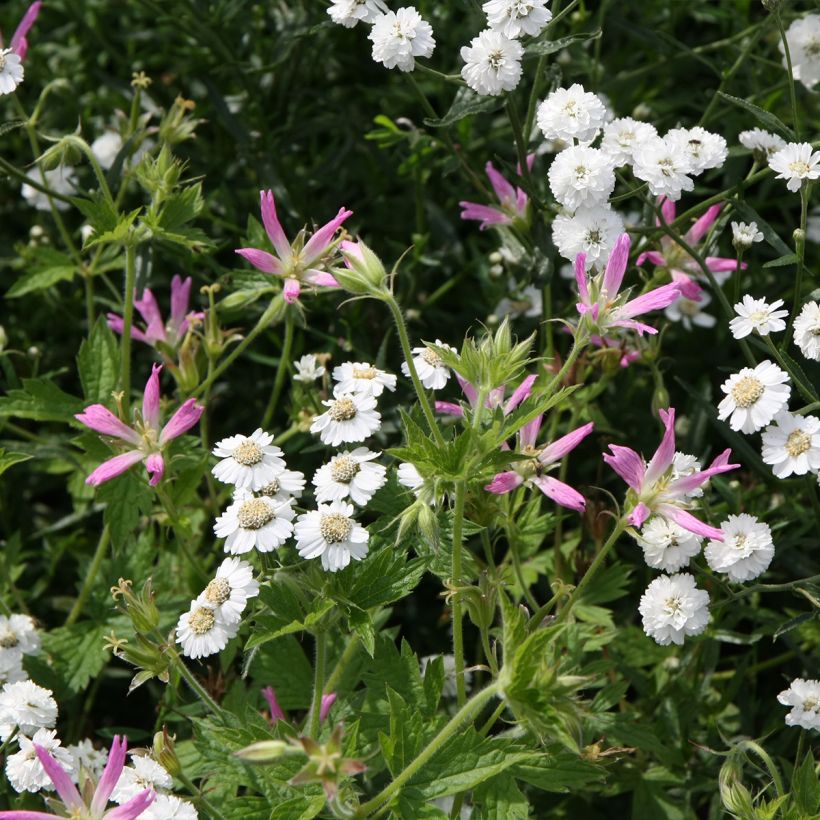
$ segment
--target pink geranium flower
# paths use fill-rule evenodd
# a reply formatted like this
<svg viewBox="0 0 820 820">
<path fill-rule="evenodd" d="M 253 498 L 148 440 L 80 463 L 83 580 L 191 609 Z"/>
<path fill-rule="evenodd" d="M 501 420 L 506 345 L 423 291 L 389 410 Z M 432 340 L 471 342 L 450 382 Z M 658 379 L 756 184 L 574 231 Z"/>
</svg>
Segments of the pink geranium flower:
<svg viewBox="0 0 820 820">
<path fill-rule="evenodd" d="M 28 45 L 27 36 L 38 16 L 42 6 L 41 0 L 36 0 L 38 1 L 31 4 L 21 20 L 11 39 L 9 46 L 12 51 L 23 61 L 27 53 Z M 0 34 L 0 49 L 3 49 L 3 40 Z"/>
<path fill-rule="evenodd" d="M 473 220 L 480 221 L 480 231 L 495 225 L 508 225 L 517 220 L 528 222 L 528 207 L 529 199 L 526 193 L 519 187 L 514 186 L 488 161 L 484 168 L 499 201 L 499 206 L 484 205 L 467 201 L 458 202 L 462 209 L 461 218 L 465 220 Z M 531 170 L 536 156 L 530 153 L 527 158 L 527 166 Z M 521 177 L 521 168 L 519 164 L 518 172 Z"/>
<path fill-rule="evenodd" d="M 164 451 L 172 440 L 186 432 L 198 422 L 205 408 L 192 399 L 186 400 L 160 431 L 159 425 L 160 415 L 160 397 L 159 376 L 162 366 L 154 364 L 145 388 L 141 415 L 133 427 L 127 425 L 100 403 L 90 406 L 74 417 L 90 429 L 130 445 L 131 449 L 104 462 L 88 476 L 85 483 L 95 486 L 116 477 L 140 461 L 144 462 L 146 469 L 151 476 L 149 484 L 154 487 L 162 480 L 164 472 Z"/>
<path fill-rule="evenodd" d="M 505 404 L 504 400 L 506 385 L 494 389 L 490 392 L 485 401 L 485 408 L 492 409 L 501 406 L 504 416 L 508 415 L 531 395 L 533 385 L 538 376 L 532 375 L 526 377 L 514 391 Z M 462 405 L 444 401 L 435 401 L 436 412 L 463 417 L 463 410 Z M 478 391 L 471 383 L 456 374 L 457 379 L 471 406 L 475 407 L 478 396 Z"/>
<path fill-rule="evenodd" d="M 666 430 L 662 440 L 648 465 L 642 456 L 630 448 L 617 445 L 610 445 L 610 453 L 603 455 L 603 460 L 631 487 L 626 499 L 631 506 L 627 521 L 635 527 L 641 527 L 650 515 L 659 515 L 698 535 L 722 541 L 724 536 L 721 530 L 703 523 L 688 511 L 692 504 L 691 493 L 700 487 L 712 476 L 732 470 L 741 465 L 728 463 L 732 452 L 728 448 L 718 456 L 707 469 L 676 478 L 672 469 L 676 450 L 674 429 L 675 413 L 674 408 L 659 411 Z"/>
<path fill-rule="evenodd" d="M 153 790 L 145 789 L 122 805 L 106 810 L 111 795 L 123 771 L 128 738 L 114 736 L 106 767 L 92 795 L 82 795 L 72 781 L 69 775 L 44 747 L 35 744 L 35 750 L 42 765 L 51 780 L 64 807 L 66 813 L 55 814 L 37 811 L 1 811 L 0 816 L 3 820 L 38 820 L 42 818 L 69 817 L 78 820 L 135 820 L 147 810 L 156 797 Z"/>
<path fill-rule="evenodd" d="M 698 262 L 668 236 L 660 238 L 661 251 L 648 251 L 640 254 L 635 262 L 639 266 L 648 261 L 655 265 L 669 270 L 672 280 L 680 285 L 680 291 L 683 296 L 694 301 L 699 301 L 702 289 L 695 279 L 704 279 L 704 274 Z M 694 248 L 702 240 L 716 220 L 723 205 L 717 204 L 712 206 L 699 218 L 693 224 L 683 237 L 687 244 Z M 736 268 L 736 259 L 730 258 L 707 256 L 704 260 L 708 268 L 715 276 L 716 281 L 721 285 Z M 676 204 L 663 196 L 658 200 L 665 223 L 670 224 L 676 217 Z M 747 265 L 743 263 L 741 268 L 745 269 Z M 661 224 L 659 219 L 655 224 Z"/>
<path fill-rule="evenodd" d="M 326 270 L 327 258 L 338 244 L 335 234 L 345 220 L 352 215 L 352 211 L 341 208 L 335 218 L 320 228 L 308 239 L 305 230 L 300 231 L 293 243 L 288 240 L 278 219 L 272 191 L 260 191 L 262 217 L 265 229 L 273 245 L 275 253 L 253 248 L 240 248 L 235 251 L 259 270 L 284 278 L 284 299 L 291 304 L 298 300 L 303 282 L 315 286 L 338 287 L 338 281 Z"/>
<path fill-rule="evenodd" d="M 287 720 L 287 715 L 279 704 L 275 691 L 270 685 L 261 690 L 262 695 L 268 703 L 271 723 L 275 725 L 280 720 Z M 335 692 L 321 695 L 320 712 L 320 722 L 324 721 L 337 697 Z"/>
<path fill-rule="evenodd" d="M 516 453 L 529 456 L 529 460 L 516 462 L 511 470 L 496 474 L 491 483 L 485 486 L 485 490 L 497 494 L 509 493 L 523 484 L 534 486 L 541 490 L 551 500 L 560 505 L 576 511 L 582 511 L 585 506 L 585 500 L 579 492 L 565 483 L 546 474 L 554 466 L 592 432 L 594 424 L 589 422 L 546 446 L 538 447 L 535 443 L 538 436 L 543 418 L 543 414 L 522 427 L 518 434 Z"/>
</svg>

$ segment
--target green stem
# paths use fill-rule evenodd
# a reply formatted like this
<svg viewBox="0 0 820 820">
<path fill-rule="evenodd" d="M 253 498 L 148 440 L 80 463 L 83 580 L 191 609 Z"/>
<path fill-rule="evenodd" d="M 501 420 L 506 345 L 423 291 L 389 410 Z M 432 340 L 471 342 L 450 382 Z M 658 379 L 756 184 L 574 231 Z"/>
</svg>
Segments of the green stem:
<svg viewBox="0 0 820 820">
<path fill-rule="evenodd" d="M 788 77 L 788 83 L 793 122 L 793 128 L 796 139 L 796 142 L 800 142 L 800 126 L 797 105 L 795 83 L 793 75 L 793 69 L 788 39 L 782 21 L 779 10 L 773 13 L 778 29 L 783 47 Z"/>
<path fill-rule="evenodd" d="M 512 129 L 517 152 L 518 162 L 520 169 L 520 174 L 527 183 L 528 188 L 532 188 L 532 182 L 527 159 L 527 137 L 523 132 L 523 128 L 515 100 L 514 95 L 510 94 L 507 98 L 506 103 L 506 107 Z M 536 198 L 531 198 L 537 210 L 538 206 Z"/>
<path fill-rule="evenodd" d="M 210 803 L 201 790 L 181 771 L 176 774 L 177 779 L 186 787 L 200 809 L 204 808 L 208 815 L 215 820 L 224 820 L 224 815 Z"/>
<path fill-rule="evenodd" d="M 123 393 L 123 408 L 126 419 L 130 418 L 130 355 L 134 305 L 134 295 L 136 272 L 136 249 L 134 245 L 129 243 L 125 250 L 125 280 L 123 300 L 123 327 L 121 333 L 120 389 Z"/>
<path fill-rule="evenodd" d="M 464 674 L 463 617 L 460 593 L 462 566 L 462 533 L 464 509 L 466 490 L 466 481 L 462 480 L 456 484 L 453 526 L 452 561 L 451 571 L 454 590 L 452 598 L 453 645 L 455 664 L 455 676 L 458 705 L 464 704 L 466 697 Z"/>
<path fill-rule="evenodd" d="M 792 338 L 794 321 L 802 306 L 801 302 L 802 294 L 802 284 L 804 265 L 806 232 L 811 183 L 807 181 L 801 186 L 801 209 L 800 232 L 795 234 L 795 251 L 797 259 L 793 297 L 793 304 L 788 326 L 782 342 L 781 349 L 785 350 Z"/>
<path fill-rule="evenodd" d="M 464 722 L 475 717 L 490 699 L 498 693 L 500 686 L 496 681 L 479 692 L 466 702 L 436 736 L 408 766 L 387 786 L 372 799 L 361 805 L 357 813 L 358 817 L 365 817 L 376 812 L 395 795 L 399 792 L 404 785 L 421 769 L 426 765 L 450 738 L 456 734 Z"/>
<path fill-rule="evenodd" d="M 538 609 L 538 604 L 525 582 L 517 546 L 507 530 L 510 553 L 512 560 L 514 572 L 517 581 L 522 590 L 522 594 L 530 607 L 534 610 Z"/>
<path fill-rule="evenodd" d="M 4 754 L 6 750 L 19 732 L 19 727 L 15 726 L 6 739 L 0 746 L 0 758 Z"/>
<path fill-rule="evenodd" d="M 285 335 L 278 364 L 273 387 L 261 424 L 262 428 L 266 430 L 271 421 L 279 400 L 289 366 L 294 335 L 293 309 L 287 309 L 285 316 Z"/>
<path fill-rule="evenodd" d="M 351 634 L 344 650 L 335 665 L 325 684 L 324 689 L 329 693 L 334 691 L 338 685 L 348 665 L 352 661 L 358 650 L 360 645 L 360 641 L 357 634 Z"/>
<path fill-rule="evenodd" d="M 196 678 L 190 671 L 175 649 L 170 644 L 166 644 L 166 650 L 171 658 L 172 662 L 179 672 L 181 676 L 210 711 L 216 716 L 221 718 L 222 714 L 222 709 L 199 682 Z M 158 637 L 164 642 L 162 636 Z"/>
<path fill-rule="evenodd" d="M 763 339 L 772 354 L 780 365 L 789 375 L 794 382 L 800 393 L 806 401 L 811 402 L 817 401 L 818 397 L 813 392 L 811 388 L 804 384 L 797 374 L 790 368 L 789 364 L 784 358 L 781 352 L 775 345 L 768 333 Z"/>
<path fill-rule="evenodd" d="M 572 366 L 576 361 L 587 344 L 587 340 L 585 336 L 580 336 L 580 329 L 576 334 L 572 348 L 566 360 L 560 370 L 552 379 L 543 395 L 551 396 L 556 389 L 560 389 L 560 385 Z"/>
<path fill-rule="evenodd" d="M 307 735 L 315 740 L 318 736 L 320 723 L 320 713 L 325 677 L 326 645 L 326 634 L 323 630 L 317 632 L 315 636 L 315 657 L 314 680 L 313 696 L 309 716 Z"/>
<path fill-rule="evenodd" d="M 481 728 L 479 731 L 479 736 L 486 737 L 489 732 L 501 716 L 507 707 L 506 701 L 501 702 L 490 717 Z"/>
<path fill-rule="evenodd" d="M 733 301 L 736 305 L 740 301 L 741 285 L 742 265 L 743 251 L 738 248 L 736 258 L 736 266 L 733 284 Z"/>
<path fill-rule="evenodd" d="M 65 622 L 65 626 L 70 626 L 75 623 L 82 612 L 105 557 L 110 538 L 110 527 L 105 525 L 99 539 L 94 555 L 87 571 L 86 576 L 79 594 Z"/>
<path fill-rule="evenodd" d="M 88 330 L 90 332 L 94 324 L 95 319 L 94 296 L 94 287 L 93 276 L 90 272 L 86 272 L 84 279 L 86 318 Z"/>
</svg>

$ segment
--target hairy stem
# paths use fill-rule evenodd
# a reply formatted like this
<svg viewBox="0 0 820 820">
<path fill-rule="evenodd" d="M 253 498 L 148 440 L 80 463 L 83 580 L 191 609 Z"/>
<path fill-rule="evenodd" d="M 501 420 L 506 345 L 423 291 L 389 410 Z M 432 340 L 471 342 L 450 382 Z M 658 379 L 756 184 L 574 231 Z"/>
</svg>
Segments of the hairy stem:
<svg viewBox="0 0 820 820">
<path fill-rule="evenodd" d="M 293 310 L 287 309 L 285 316 L 285 334 L 272 391 L 261 422 L 262 429 L 266 429 L 271 422 L 280 397 L 289 365 L 294 335 L 294 325 Z"/>
<path fill-rule="evenodd" d="M 134 245 L 129 243 L 125 249 L 125 279 L 123 299 L 123 325 L 121 336 L 120 388 L 123 393 L 123 408 L 127 420 L 130 415 L 130 389 L 131 385 L 130 364 L 131 336 L 134 306 L 134 295 L 136 272 L 136 250 Z"/>
<path fill-rule="evenodd" d="M 325 677 L 326 645 L 326 632 L 322 630 L 315 634 L 315 658 L 313 695 L 310 710 L 307 731 L 308 736 L 314 739 L 318 737 L 320 722 L 320 713 Z"/>
<path fill-rule="evenodd" d="M 105 557 L 110 539 L 110 527 L 105 525 L 99 538 L 97 546 L 79 594 L 65 622 L 65 626 L 69 626 L 75 623 L 82 612 Z"/>
<path fill-rule="evenodd" d="M 455 678 L 458 704 L 463 705 L 466 699 L 464 676 L 463 615 L 459 589 L 461 584 L 462 564 L 462 533 L 465 497 L 466 493 L 466 481 L 462 480 L 456 485 L 453 527 L 452 560 L 452 583 L 455 588 L 452 597 L 453 645 L 455 664 Z"/>
</svg>

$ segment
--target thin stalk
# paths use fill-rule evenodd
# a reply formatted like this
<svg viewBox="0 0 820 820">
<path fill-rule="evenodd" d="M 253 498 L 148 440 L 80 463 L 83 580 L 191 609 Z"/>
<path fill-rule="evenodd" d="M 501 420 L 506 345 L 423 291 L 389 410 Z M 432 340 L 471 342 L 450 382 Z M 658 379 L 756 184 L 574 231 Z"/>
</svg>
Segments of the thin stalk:
<svg viewBox="0 0 820 820">
<path fill-rule="evenodd" d="M 800 232 L 795 234 L 795 251 L 797 259 L 793 297 L 793 304 L 788 326 L 782 342 L 781 349 L 785 350 L 791 340 L 793 332 L 793 324 L 799 311 L 802 307 L 801 302 L 802 284 L 804 265 L 806 232 L 807 224 L 809 198 L 811 183 L 807 181 L 801 186 L 801 211 Z"/>
<path fill-rule="evenodd" d="M 466 695 L 464 676 L 463 615 L 459 589 L 461 584 L 462 566 L 462 533 L 465 497 L 466 493 L 466 481 L 462 480 L 456 484 L 453 526 L 452 560 L 451 571 L 453 584 L 455 588 L 452 598 L 453 644 L 455 664 L 455 676 L 457 695 L 457 702 L 460 706 L 465 703 Z"/>
<path fill-rule="evenodd" d="M 195 785 L 183 772 L 179 772 L 174 776 L 186 787 L 193 798 L 195 803 L 202 809 L 204 808 L 208 815 L 215 820 L 224 820 L 224 815 L 208 801 L 202 790 Z"/>
<path fill-rule="evenodd" d="M 503 713 L 507 707 L 506 701 L 501 702 L 490 717 L 484 724 L 479 731 L 479 736 L 486 737 L 489 732 Z"/>
<path fill-rule="evenodd" d="M 320 722 L 320 713 L 325 677 L 326 647 L 326 632 L 322 630 L 315 634 L 315 659 L 313 696 L 309 716 L 307 731 L 308 736 L 314 739 L 318 737 Z"/>
<path fill-rule="evenodd" d="M 0 746 L 0 756 L 3 755 L 10 744 L 15 738 L 19 731 L 19 727 L 15 726 L 6 739 Z"/>
<path fill-rule="evenodd" d="M 110 539 L 110 525 L 105 525 L 101 534 L 94 554 L 79 594 L 65 622 L 65 626 L 70 626 L 75 623 L 82 612 L 105 557 Z"/>
<path fill-rule="evenodd" d="M 261 426 L 266 430 L 272 419 L 278 403 L 284 384 L 285 377 L 288 371 L 294 335 L 294 327 L 293 310 L 287 309 L 285 316 L 285 334 L 272 391 L 262 419 Z"/>
<path fill-rule="evenodd" d="M 784 358 L 781 352 L 775 345 L 768 334 L 762 337 L 768 348 L 779 364 L 789 375 L 797 387 L 800 393 L 806 401 L 811 402 L 817 401 L 818 397 L 813 393 L 812 389 L 805 385 L 795 372 L 790 368 L 789 364 Z"/>
<path fill-rule="evenodd" d="M 517 581 L 522 590 L 522 595 L 533 610 L 538 609 L 538 604 L 525 582 L 519 555 L 516 545 L 513 540 L 510 540 L 510 554 L 512 558 L 514 573 Z"/>
<path fill-rule="evenodd" d="M 130 389 L 131 385 L 130 366 L 131 335 L 133 320 L 135 279 L 136 275 L 136 249 L 134 245 L 129 243 L 126 247 L 125 260 L 125 281 L 123 299 L 123 324 L 121 336 L 120 388 L 123 393 L 123 407 L 126 420 L 130 415 Z"/>
<path fill-rule="evenodd" d="M 736 258 L 736 266 L 733 284 L 733 301 L 736 305 L 740 301 L 741 285 L 742 266 L 743 250 L 738 248 Z"/>
<path fill-rule="evenodd" d="M 779 11 L 779 9 L 773 13 L 778 29 L 783 47 L 788 78 L 788 84 L 793 122 L 793 128 L 796 138 L 796 142 L 800 142 L 800 128 L 792 63 L 789 44 Z"/>
<path fill-rule="evenodd" d="M 93 275 L 89 272 L 85 273 L 84 280 L 86 318 L 89 334 L 94 324 L 95 319 L 94 296 L 94 288 Z"/>
<path fill-rule="evenodd" d="M 222 709 L 193 675 L 174 648 L 171 644 L 166 644 L 166 651 L 181 676 L 210 711 L 217 717 L 221 717 L 222 713 Z M 164 638 L 159 636 L 164 643 Z"/>
<path fill-rule="evenodd" d="M 585 347 L 587 342 L 586 338 L 576 336 L 571 350 L 566 360 L 560 370 L 553 378 L 545 391 L 545 395 L 550 396 L 561 384 L 566 375 Z"/>
<path fill-rule="evenodd" d="M 523 128 L 514 95 L 510 94 L 507 98 L 506 103 L 506 107 L 513 133 L 521 175 L 528 184 L 527 187 L 531 189 L 531 176 L 527 161 L 527 137 L 523 132 Z M 533 204 L 538 208 L 538 202 L 533 198 Z"/>
<path fill-rule="evenodd" d="M 348 642 L 345 648 L 327 679 L 324 688 L 328 693 L 333 692 L 338 685 L 341 678 L 349 664 L 355 656 L 360 646 L 360 641 L 356 633 L 349 636 Z"/>
</svg>

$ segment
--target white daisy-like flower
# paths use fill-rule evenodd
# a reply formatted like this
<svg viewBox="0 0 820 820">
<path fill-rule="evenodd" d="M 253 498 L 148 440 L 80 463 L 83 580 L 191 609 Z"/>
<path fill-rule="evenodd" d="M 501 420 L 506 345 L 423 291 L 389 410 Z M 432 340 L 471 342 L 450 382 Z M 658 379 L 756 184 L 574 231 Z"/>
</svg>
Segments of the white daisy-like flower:
<svg viewBox="0 0 820 820">
<path fill-rule="evenodd" d="M 55 726 L 58 710 L 52 692 L 28 680 L 6 684 L 0 692 L 0 740 L 6 740 L 16 726 L 21 734 L 30 735 L 41 728 L 51 728 Z"/>
<path fill-rule="evenodd" d="M 158 794 L 153 803 L 139 815 L 140 820 L 197 820 L 199 816 L 193 804 L 172 794 Z"/>
<path fill-rule="evenodd" d="M 709 597 L 707 592 L 698 588 L 692 575 L 685 572 L 670 576 L 663 576 L 651 582 L 640 601 L 639 610 L 642 616 L 644 632 L 661 645 L 677 644 L 682 645 L 685 637 L 701 634 L 709 623 Z"/>
<path fill-rule="evenodd" d="M 618 237 L 624 232 L 623 218 L 608 206 L 581 207 L 571 216 L 561 214 L 555 217 L 552 226 L 552 239 L 562 257 L 574 262 L 579 253 L 585 254 L 585 263 L 587 268 L 608 258 Z"/>
<path fill-rule="evenodd" d="M 176 640 L 182 647 L 182 654 L 193 659 L 209 656 L 224 649 L 229 641 L 238 633 L 239 622 L 228 623 L 213 607 L 203 605 L 197 600 L 191 601 L 190 610 L 180 616 L 176 629 L 177 636 Z"/>
<path fill-rule="evenodd" d="M 444 387 L 451 376 L 451 372 L 436 352 L 427 346 L 413 348 L 413 362 L 418 376 L 425 388 L 432 389 L 440 389 Z M 436 338 L 435 345 L 453 353 L 457 352 L 455 348 Z M 402 362 L 402 373 L 409 378 L 410 372 L 407 363 Z"/>
<path fill-rule="evenodd" d="M 346 362 L 332 370 L 332 379 L 338 384 L 337 391 L 344 393 L 360 393 L 369 394 L 378 397 L 382 394 L 385 388 L 391 391 L 395 391 L 397 381 L 397 377 L 379 369 L 366 362 Z"/>
<path fill-rule="evenodd" d="M 386 483 L 386 469 L 383 465 L 371 462 L 381 454 L 371 451 L 364 446 L 351 451 L 345 450 L 334 456 L 330 462 L 319 468 L 313 478 L 312 482 L 316 488 L 316 500 L 320 503 L 339 501 L 349 498 L 354 504 L 365 506 L 376 492 Z"/>
<path fill-rule="evenodd" d="M 173 788 L 173 780 L 168 771 L 159 763 L 149 756 L 130 752 L 131 764 L 124 767 L 111 796 L 111 800 L 116 803 L 122 805 L 145 790 L 150 789 L 159 795 Z"/>
<path fill-rule="evenodd" d="M 432 27 L 425 21 L 414 7 L 404 7 L 395 12 L 389 11 L 375 18 L 372 28 L 368 36 L 372 43 L 372 58 L 388 68 L 398 68 L 404 72 L 413 71 L 416 57 L 431 57 L 435 47 Z"/>
<path fill-rule="evenodd" d="M 407 463 L 401 463 L 397 470 L 397 477 L 398 483 L 411 490 L 418 496 L 420 490 L 424 483 L 424 479 L 413 464 Z"/>
<path fill-rule="evenodd" d="M 548 173 L 549 185 L 555 199 L 561 204 L 573 211 L 583 206 L 592 206 L 604 204 L 615 187 L 614 169 L 608 157 L 598 149 L 580 146 L 574 146 L 561 151 L 552 162 Z"/>
<path fill-rule="evenodd" d="M 335 0 L 326 11 L 333 22 L 348 28 L 352 28 L 360 22 L 372 24 L 377 17 L 388 12 L 387 6 L 380 0 Z"/>
<path fill-rule="evenodd" d="M 608 156 L 616 168 L 633 162 L 634 153 L 642 143 L 649 139 L 659 137 L 656 128 L 649 123 L 641 122 L 629 117 L 625 117 L 612 120 L 603 127 L 603 136 L 600 146 L 601 150 Z"/>
<path fill-rule="evenodd" d="M 734 247 L 739 250 L 746 250 L 752 247 L 753 243 L 763 241 L 764 235 L 758 228 L 757 224 L 753 221 L 749 223 L 731 221 L 731 225 Z"/>
<path fill-rule="evenodd" d="M 779 411 L 787 406 L 791 391 L 788 374 L 769 360 L 764 360 L 753 369 L 747 367 L 729 377 L 721 386 L 721 390 L 726 394 L 718 406 L 718 418 L 724 420 L 729 419 L 730 427 L 734 430 L 749 434 L 761 429 L 771 421 Z"/>
<path fill-rule="evenodd" d="M 722 136 L 708 131 L 698 126 L 690 129 L 680 128 L 671 130 L 665 135 L 664 140 L 674 150 L 682 152 L 688 161 L 692 174 L 697 175 L 706 170 L 722 166 L 728 154 L 728 147 L 726 141 Z"/>
<path fill-rule="evenodd" d="M 473 38 L 469 46 L 461 47 L 460 55 L 465 64 L 461 70 L 461 75 L 469 87 L 481 96 L 496 96 L 505 91 L 510 91 L 517 87 L 522 75 L 521 59 L 524 53 L 523 47 L 518 41 L 507 36 L 500 31 L 488 29 Z"/>
<path fill-rule="evenodd" d="M 12 660 L 20 661 L 24 655 L 34 655 L 40 650 L 40 637 L 33 620 L 30 616 L 22 614 L 13 614 L 9 616 L 0 616 L 0 660 Z"/>
<path fill-rule="evenodd" d="M 810 143 L 790 143 L 769 158 L 769 167 L 776 172 L 776 179 L 783 179 L 787 181 L 787 189 L 792 192 L 797 192 L 805 180 L 815 180 L 820 178 L 820 151 L 814 151 Z"/>
<path fill-rule="evenodd" d="M 0 688 L 9 683 L 14 683 L 28 679 L 28 675 L 22 665 L 22 658 L 11 655 L 11 657 L 0 652 Z"/>
<path fill-rule="evenodd" d="M 794 333 L 794 341 L 805 358 L 816 361 L 820 361 L 820 305 L 816 302 L 809 302 L 804 305 L 794 323 L 793 329 Z"/>
<path fill-rule="evenodd" d="M 285 469 L 285 462 L 282 457 L 283 453 L 280 448 L 272 444 L 273 436 L 259 428 L 250 436 L 236 435 L 217 441 L 212 453 L 222 459 L 212 469 L 213 475 L 221 482 L 233 485 L 240 489 L 258 490 L 267 485 Z"/>
<path fill-rule="evenodd" d="M 702 538 L 682 528 L 675 523 L 661 516 L 652 516 L 642 528 L 638 541 L 643 550 L 646 563 L 650 567 L 670 573 L 675 573 L 689 564 L 690 559 L 700 553 Z"/>
<path fill-rule="evenodd" d="M 489 0 L 481 6 L 487 17 L 490 28 L 499 31 L 509 38 L 516 38 L 522 35 L 537 36 L 552 18 L 552 13 L 546 6 L 550 0 Z"/>
<path fill-rule="evenodd" d="M 96 138 L 90 145 L 91 150 L 101 167 L 105 170 L 110 170 L 113 166 L 116 158 L 122 149 L 124 144 L 122 137 L 117 131 L 111 130 L 106 130 L 103 134 Z"/>
<path fill-rule="evenodd" d="M 95 749 L 91 740 L 86 738 L 77 743 L 66 747 L 66 751 L 72 756 L 72 769 L 74 782 L 80 785 L 80 775 L 83 770 L 91 775 L 96 782 L 101 777 L 108 759 L 108 749 Z"/>
<path fill-rule="evenodd" d="M 730 329 L 734 338 L 739 339 L 744 338 L 754 331 L 763 336 L 784 330 L 787 323 L 782 319 L 788 315 L 788 310 L 781 310 L 784 301 L 779 299 L 770 304 L 764 299 L 756 299 L 747 293 L 740 302 L 733 305 L 737 316 L 730 321 Z"/>
<path fill-rule="evenodd" d="M 247 553 L 254 548 L 261 552 L 269 552 L 285 543 L 293 533 L 292 521 L 295 515 L 291 499 L 279 503 L 267 496 L 255 496 L 247 490 L 236 490 L 233 502 L 215 522 L 214 532 L 217 537 L 226 539 L 224 549 L 234 555 Z"/>
<path fill-rule="evenodd" d="M 296 372 L 293 377 L 294 381 L 298 381 L 306 383 L 311 383 L 323 377 L 326 371 L 324 366 L 319 364 L 317 357 L 313 354 L 307 354 L 300 357 L 298 361 L 292 362 Z"/>
<path fill-rule="evenodd" d="M 810 415 L 804 416 L 794 415 L 783 409 L 774 418 L 774 423 L 765 429 L 762 435 L 762 460 L 773 468 L 774 475 L 781 479 L 786 478 L 791 475 L 803 475 L 820 470 L 820 419 Z"/>
<path fill-rule="evenodd" d="M 503 297 L 496 306 L 493 312 L 500 320 L 509 315 L 512 318 L 525 317 L 538 317 L 542 315 L 543 305 L 543 295 L 541 290 L 533 285 L 527 285 L 519 292 L 512 295 L 516 298 L 508 297 Z"/>
<path fill-rule="evenodd" d="M 68 750 L 61 747 L 61 742 L 56 736 L 56 731 L 40 728 L 30 738 L 23 734 L 18 735 L 16 739 L 19 745 L 19 751 L 7 758 L 5 770 L 9 782 L 15 791 L 36 793 L 42 789 L 53 790 L 53 783 L 43 767 L 36 753 L 35 744 L 46 749 L 71 777 L 74 773 L 72 756 Z"/>
<path fill-rule="evenodd" d="M 343 393 L 336 388 L 333 399 L 322 402 L 328 409 L 322 414 L 314 418 L 310 428 L 310 433 L 318 433 L 323 443 L 334 447 L 346 442 L 362 442 L 379 429 L 381 425 L 381 414 L 376 410 L 377 401 L 372 395 L 360 393 Z"/>
<path fill-rule="evenodd" d="M 787 689 L 778 694 L 777 699 L 781 704 L 792 707 L 791 711 L 786 715 L 785 720 L 787 725 L 820 731 L 820 680 L 798 678 L 793 681 Z"/>
<path fill-rule="evenodd" d="M 234 557 L 230 557 L 223 560 L 214 577 L 197 599 L 198 604 L 210 608 L 227 623 L 239 622 L 249 599 L 259 595 L 259 584 L 253 577 L 253 569 L 250 563 Z"/>
<path fill-rule="evenodd" d="M 656 196 L 664 196 L 673 201 L 679 200 L 683 191 L 693 191 L 694 183 L 688 174 L 693 173 L 689 161 L 689 156 L 662 138 L 647 138 L 635 148 L 633 154 L 633 172 L 636 177 L 647 182 L 651 193 Z"/>
<path fill-rule="evenodd" d="M 73 167 L 60 166 L 53 169 L 42 172 L 42 177 L 38 172 L 35 177 L 38 182 L 42 182 L 53 192 L 67 196 L 75 195 L 76 191 L 76 177 Z M 21 195 L 28 204 L 38 210 L 50 212 L 51 208 L 49 197 L 43 192 L 25 183 L 21 186 Z M 69 203 L 53 198 L 53 205 L 60 211 L 66 211 L 69 207 Z"/>
<path fill-rule="evenodd" d="M 341 501 L 334 501 L 329 504 L 320 504 L 317 510 L 300 515 L 295 526 L 296 547 L 301 557 L 307 559 L 320 557 L 323 569 L 334 573 L 348 566 L 351 559 L 360 561 L 367 555 L 369 534 L 367 530 L 353 519 L 354 508 L 351 504 Z"/>
<path fill-rule="evenodd" d="M 670 476 L 670 482 L 674 482 L 680 478 L 686 477 L 701 471 L 702 466 L 699 460 L 693 455 L 687 454 L 680 452 L 675 452 L 673 459 L 672 468 Z M 692 498 L 701 497 L 703 494 L 703 487 L 708 484 L 708 479 L 707 482 L 700 486 L 684 492 L 683 495 Z"/>
<path fill-rule="evenodd" d="M 750 130 L 744 131 L 739 134 L 739 141 L 743 146 L 751 151 L 761 159 L 767 161 L 770 156 L 776 153 L 787 145 L 786 141 L 777 135 L 759 128 L 755 128 Z"/>
<path fill-rule="evenodd" d="M 704 550 L 704 555 L 709 566 L 713 571 L 727 574 L 730 580 L 738 582 L 751 580 L 761 575 L 769 566 L 774 554 L 774 547 L 769 526 L 752 515 L 743 513 L 739 515 L 731 515 L 719 526 L 724 536 L 722 541 L 710 540 Z"/>
<path fill-rule="evenodd" d="M 576 83 L 569 87 L 556 89 L 537 108 L 537 123 L 545 138 L 549 140 L 559 139 L 570 144 L 575 140 L 585 143 L 591 141 L 606 122 L 606 108 L 598 96 L 593 93 L 585 91 L 582 85 Z"/>
<path fill-rule="evenodd" d="M 20 56 L 14 52 L 11 48 L 6 49 L 0 48 L 0 95 L 4 95 L 12 93 L 22 82 L 24 78 L 24 70 Z"/>
<path fill-rule="evenodd" d="M 278 504 L 282 504 L 293 498 L 300 498 L 304 490 L 306 482 L 305 475 L 299 471 L 283 470 L 277 477 L 259 490 L 258 494 L 269 498 Z"/>
<path fill-rule="evenodd" d="M 715 326 L 717 319 L 712 315 L 702 310 L 711 303 L 711 295 L 704 291 L 701 295 L 699 300 L 694 300 L 681 296 L 667 307 L 665 308 L 664 313 L 669 320 L 682 323 L 686 330 L 691 330 L 695 327 L 708 328 Z"/>
<path fill-rule="evenodd" d="M 809 14 L 793 21 L 786 32 L 786 37 L 789 47 L 793 78 L 800 81 L 810 90 L 820 81 L 820 14 Z M 787 66 L 785 59 L 785 49 L 781 40 L 777 45 L 783 55 L 783 66 Z"/>
</svg>

